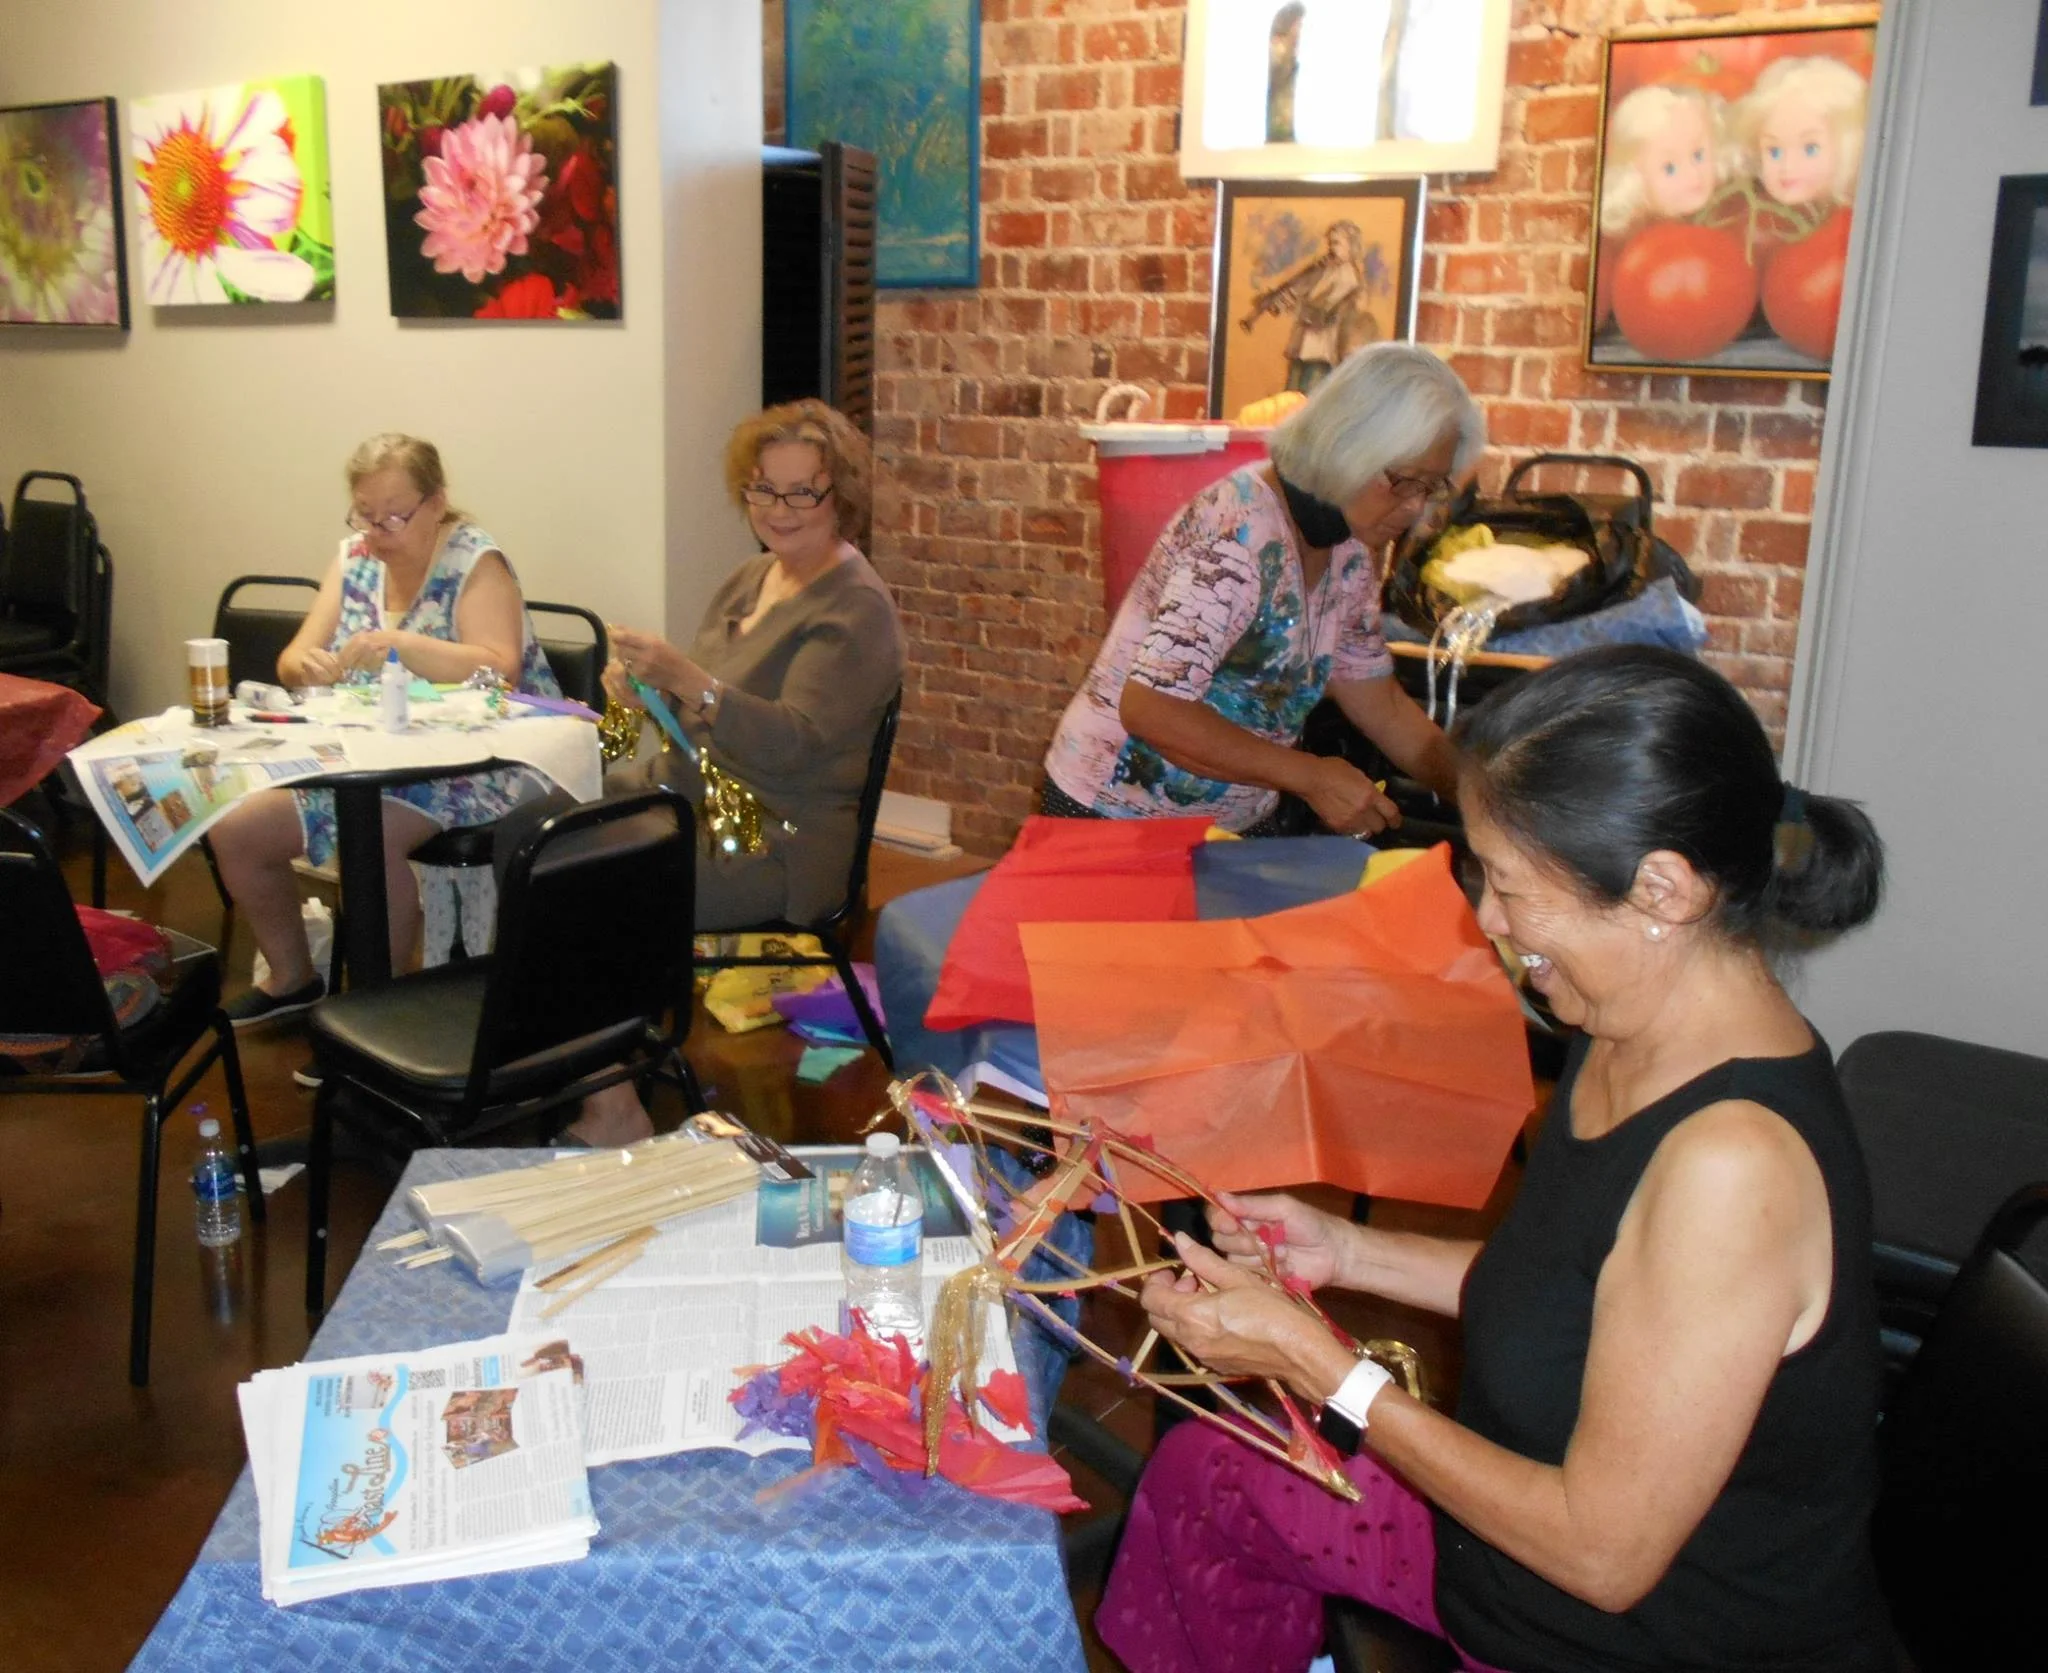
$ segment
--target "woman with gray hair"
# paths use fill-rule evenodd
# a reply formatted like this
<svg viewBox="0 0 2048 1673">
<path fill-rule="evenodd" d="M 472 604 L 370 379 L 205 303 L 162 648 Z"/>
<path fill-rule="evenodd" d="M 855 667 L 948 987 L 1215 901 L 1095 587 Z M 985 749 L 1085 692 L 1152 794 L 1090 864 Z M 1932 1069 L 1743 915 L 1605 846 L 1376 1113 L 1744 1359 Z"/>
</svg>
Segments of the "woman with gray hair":
<svg viewBox="0 0 2048 1673">
<path fill-rule="evenodd" d="M 1172 520 L 1129 590 L 1084 684 L 1067 708 L 1046 757 L 1041 811 L 1072 817 L 1157 817 L 1199 814 L 1242 834 L 1268 834 L 1281 791 L 1301 797 L 1331 830 L 1365 836 L 1400 820 L 1397 809 L 1364 774 L 1344 760 L 1307 755 L 1296 748 L 1308 712 L 1326 693 L 1398 768 L 1447 796 L 1456 790 L 1452 755 L 1444 736 L 1398 685 L 1378 625 L 1385 550 L 1421 518 L 1441 508 L 1484 447 L 1484 418 L 1457 376 L 1432 353 L 1406 344 L 1380 344 L 1353 354 L 1273 433 L 1269 464 L 1237 470 L 1198 494 Z"/>
</svg>

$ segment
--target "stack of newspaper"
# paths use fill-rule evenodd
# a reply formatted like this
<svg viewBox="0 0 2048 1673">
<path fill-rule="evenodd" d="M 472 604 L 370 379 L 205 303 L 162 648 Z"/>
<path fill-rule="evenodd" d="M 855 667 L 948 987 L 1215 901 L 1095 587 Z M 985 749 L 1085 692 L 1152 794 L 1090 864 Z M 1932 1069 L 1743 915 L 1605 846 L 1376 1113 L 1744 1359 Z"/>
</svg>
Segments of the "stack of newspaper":
<svg viewBox="0 0 2048 1673">
<path fill-rule="evenodd" d="M 584 1558 L 596 1531 L 585 1466 L 580 1371 L 561 1335 L 510 1335 L 431 1349 L 266 1370 L 237 1390 L 259 1503 L 262 1591 L 280 1606 L 349 1591 L 521 1568 Z"/>
</svg>

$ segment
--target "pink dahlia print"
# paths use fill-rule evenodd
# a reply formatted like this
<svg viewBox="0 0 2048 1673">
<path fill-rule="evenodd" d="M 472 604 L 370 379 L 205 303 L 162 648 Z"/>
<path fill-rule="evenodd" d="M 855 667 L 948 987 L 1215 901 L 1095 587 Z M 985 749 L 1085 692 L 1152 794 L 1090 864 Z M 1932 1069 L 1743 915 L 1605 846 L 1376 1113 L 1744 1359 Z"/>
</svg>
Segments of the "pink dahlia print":
<svg viewBox="0 0 2048 1673">
<path fill-rule="evenodd" d="M 507 116 L 483 115 L 447 130 L 441 137 L 439 155 L 424 158 L 425 184 L 419 192 L 420 210 L 412 219 L 428 233 L 421 250 L 440 274 L 458 273 L 473 286 L 503 270 L 509 257 L 526 255 L 547 184 L 545 158 L 534 150 L 526 134 Z"/>
</svg>

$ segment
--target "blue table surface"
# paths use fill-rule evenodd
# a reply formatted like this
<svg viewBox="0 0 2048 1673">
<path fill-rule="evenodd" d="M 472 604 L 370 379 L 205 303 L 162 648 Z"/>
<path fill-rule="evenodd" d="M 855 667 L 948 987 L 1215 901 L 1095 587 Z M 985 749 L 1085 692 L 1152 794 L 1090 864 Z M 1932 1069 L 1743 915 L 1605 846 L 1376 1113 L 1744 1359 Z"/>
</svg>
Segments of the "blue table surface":
<svg viewBox="0 0 2048 1673">
<path fill-rule="evenodd" d="M 1064 1573 L 1057 1518 L 1044 1511 L 994 1502 L 937 1481 L 915 1502 L 892 1495 L 857 1471 L 841 1470 L 762 1505 L 755 1494 L 808 1465 L 807 1452 L 754 1457 L 716 1449 L 597 1467 L 589 1478 L 600 1531 L 587 1560 L 506 1574 L 369 1591 L 279 1609 L 261 1598 L 254 1485 L 245 1468 L 192 1569 L 131 1667 L 144 1673 L 289 1668 L 298 1673 L 443 1670 L 792 1669 L 1080 1670 L 1085 1664 Z M 401 1204 L 405 1188 L 532 1160 L 531 1151 L 431 1150 L 416 1155 L 307 1355 L 308 1360 L 416 1349 L 503 1332 L 513 1292 L 483 1289 L 451 1262 L 408 1272 L 369 1252 L 377 1241 L 411 1227 Z M 1017 1328 L 1016 1349 L 1040 1426 L 1063 1361 L 1038 1331 Z"/>
</svg>

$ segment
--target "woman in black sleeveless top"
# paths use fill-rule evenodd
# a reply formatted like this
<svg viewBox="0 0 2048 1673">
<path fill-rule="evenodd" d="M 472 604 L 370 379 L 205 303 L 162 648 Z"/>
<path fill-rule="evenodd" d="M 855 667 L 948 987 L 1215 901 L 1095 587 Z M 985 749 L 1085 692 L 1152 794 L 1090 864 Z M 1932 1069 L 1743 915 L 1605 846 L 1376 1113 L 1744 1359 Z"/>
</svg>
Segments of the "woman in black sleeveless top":
<svg viewBox="0 0 2048 1673">
<path fill-rule="evenodd" d="M 1471 1668 L 1544 1670 L 1759 1669 L 1870 1673 L 1893 1665 L 1865 1530 L 1874 1495 L 1880 1352 L 1870 1272 L 1868 1186 L 1827 1051 L 1778 984 L 1764 948 L 1781 934 L 1840 932 L 1869 918 L 1881 892 L 1881 845 L 1858 809 L 1781 784 L 1763 728 L 1731 685 L 1686 657 L 1630 647 L 1574 656 L 1494 696 L 1467 723 L 1460 785 L 1468 837 L 1487 874 L 1479 921 L 1511 946 L 1559 1017 L 1583 1029 L 1508 1218 L 1485 1247 L 1352 1226 L 1281 1195 L 1238 1198 L 1215 1220 L 1220 1257 L 1184 1241 L 1182 1257 L 1212 1288 L 1156 1276 L 1144 1296 L 1153 1325 L 1218 1368 L 1280 1377 L 1356 1424 L 1366 1449 L 1346 1468 L 1365 1496 L 1350 1506 L 1200 1424 L 1174 1430 L 1147 1470 L 1096 1628 L 1133 1669 L 1301 1669 L 1318 1646 L 1324 1594 L 1360 1596 L 1450 1637 Z M 1284 1234 L 1283 1271 L 1462 1316 L 1467 1360 L 1456 1420 L 1411 1400 L 1251 1276 L 1261 1227 Z"/>
</svg>

